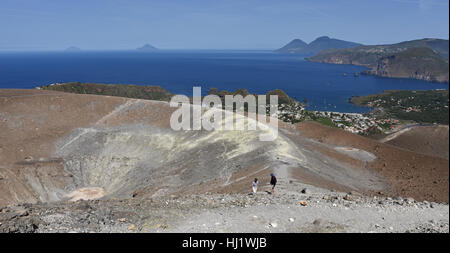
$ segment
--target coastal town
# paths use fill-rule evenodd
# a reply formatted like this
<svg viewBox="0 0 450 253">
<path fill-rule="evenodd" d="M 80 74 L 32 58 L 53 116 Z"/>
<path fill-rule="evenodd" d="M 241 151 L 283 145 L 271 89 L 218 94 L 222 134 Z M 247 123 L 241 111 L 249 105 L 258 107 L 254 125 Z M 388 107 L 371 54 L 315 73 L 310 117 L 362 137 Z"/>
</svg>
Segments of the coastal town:
<svg viewBox="0 0 450 253">
<path fill-rule="evenodd" d="M 396 125 L 400 123 L 399 119 L 393 119 L 389 118 L 385 119 L 377 119 L 369 114 L 351 113 L 347 113 L 324 111 L 312 111 L 306 110 L 304 104 L 297 102 L 296 103 L 286 104 L 281 104 L 276 116 L 281 120 L 285 122 L 295 123 L 307 120 L 312 120 L 333 127 L 340 128 L 353 133 L 364 135 L 371 133 L 385 133 L 393 129 Z"/>
<path fill-rule="evenodd" d="M 441 124 L 448 125 L 449 121 L 448 115 L 449 111 L 449 99 L 448 90 L 436 89 L 438 90 L 414 91 L 403 90 L 391 91 L 386 91 L 382 93 L 360 97 L 356 96 L 351 98 L 350 102 L 358 106 L 364 106 L 372 108 L 370 112 L 362 114 L 360 113 L 347 113 L 324 111 L 314 111 L 306 109 L 306 104 L 295 101 L 291 103 L 284 103 L 279 105 L 279 109 L 277 115 L 279 119 L 285 122 L 295 123 L 307 120 L 312 120 L 333 127 L 340 128 L 353 133 L 368 136 L 390 133 L 400 127 L 410 124 Z"/>
</svg>

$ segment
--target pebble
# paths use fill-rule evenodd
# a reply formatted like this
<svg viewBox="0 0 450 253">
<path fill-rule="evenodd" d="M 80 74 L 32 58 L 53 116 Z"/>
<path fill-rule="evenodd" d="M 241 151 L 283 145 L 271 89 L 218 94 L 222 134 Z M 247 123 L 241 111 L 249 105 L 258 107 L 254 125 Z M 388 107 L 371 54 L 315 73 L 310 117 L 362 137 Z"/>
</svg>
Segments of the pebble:
<svg viewBox="0 0 450 253">
<path fill-rule="evenodd" d="M 324 220 L 323 220 L 319 218 L 319 219 L 314 220 L 313 223 L 314 225 L 319 226 L 323 224 L 324 224 Z"/>
<path fill-rule="evenodd" d="M 405 202 L 409 204 L 411 204 L 415 202 L 416 201 L 412 198 L 409 198 L 405 199 Z"/>
<path fill-rule="evenodd" d="M 348 195 L 345 195 L 343 199 L 347 200 L 348 201 L 353 201 L 355 198 L 350 194 L 346 194 Z"/>
</svg>

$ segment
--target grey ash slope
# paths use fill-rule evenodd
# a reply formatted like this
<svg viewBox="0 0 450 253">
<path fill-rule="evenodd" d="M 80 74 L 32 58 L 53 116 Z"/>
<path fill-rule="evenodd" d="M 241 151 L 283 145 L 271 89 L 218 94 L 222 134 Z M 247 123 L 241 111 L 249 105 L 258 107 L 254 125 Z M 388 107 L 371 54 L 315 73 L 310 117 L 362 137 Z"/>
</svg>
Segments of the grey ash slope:
<svg viewBox="0 0 450 253">
<path fill-rule="evenodd" d="M 106 197 L 132 197 L 137 190 L 141 195 L 156 196 L 167 196 L 178 193 L 189 194 L 204 192 L 238 192 L 247 190 L 248 181 L 256 177 L 266 180 L 270 172 L 278 172 L 286 178 L 291 177 L 321 188 L 348 191 L 354 190 L 369 194 L 381 191 L 390 196 L 398 195 L 436 201 L 448 202 L 448 160 L 412 153 L 337 129 L 330 128 L 309 122 L 293 125 L 280 122 L 278 138 L 270 142 L 259 142 L 259 133 L 273 134 L 272 130 L 250 131 L 175 131 L 170 128 L 170 116 L 175 109 L 169 106 L 167 102 L 92 95 L 84 95 L 43 90 L 8 90 L 0 92 L 0 141 L 0 205 L 13 203 L 63 200 L 65 195 L 86 187 L 102 187 Z M 410 159 L 415 159 L 415 170 L 408 169 Z"/>
</svg>

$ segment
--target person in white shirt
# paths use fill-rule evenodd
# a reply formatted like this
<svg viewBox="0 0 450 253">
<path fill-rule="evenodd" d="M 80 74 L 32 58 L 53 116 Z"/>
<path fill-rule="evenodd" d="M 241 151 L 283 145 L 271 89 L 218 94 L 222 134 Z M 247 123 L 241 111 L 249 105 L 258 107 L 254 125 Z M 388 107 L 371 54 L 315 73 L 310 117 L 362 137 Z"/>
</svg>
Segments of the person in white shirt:
<svg viewBox="0 0 450 253">
<path fill-rule="evenodd" d="M 259 183 L 257 178 L 256 177 L 252 183 L 253 194 L 254 193 L 256 193 L 257 192 L 258 184 Z"/>
</svg>

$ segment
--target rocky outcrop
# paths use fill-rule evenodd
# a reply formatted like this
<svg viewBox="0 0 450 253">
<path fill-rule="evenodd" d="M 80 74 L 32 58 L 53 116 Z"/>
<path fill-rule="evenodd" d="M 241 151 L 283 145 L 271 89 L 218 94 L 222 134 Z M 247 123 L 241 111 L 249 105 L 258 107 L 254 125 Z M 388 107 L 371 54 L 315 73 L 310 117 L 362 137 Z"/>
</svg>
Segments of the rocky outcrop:
<svg viewBox="0 0 450 253">
<path fill-rule="evenodd" d="M 448 50 L 444 50 L 446 44 L 448 49 L 448 41 L 431 39 L 423 39 L 425 40 L 412 41 L 389 45 L 371 46 L 360 46 L 355 48 L 323 51 L 312 57 L 307 58 L 307 61 L 334 64 L 349 64 L 367 67 L 371 69 L 362 73 L 373 75 L 396 78 L 410 78 L 435 82 L 441 82 L 448 83 L 449 78 L 448 65 Z M 435 46 L 437 42 L 439 47 Z"/>
<path fill-rule="evenodd" d="M 397 54 L 383 57 L 377 61 L 377 64 L 370 70 L 363 73 L 385 77 L 402 78 L 409 78 L 435 82 L 441 82 L 448 83 L 449 81 L 448 63 L 430 49 L 426 48 L 411 48 Z"/>
</svg>

